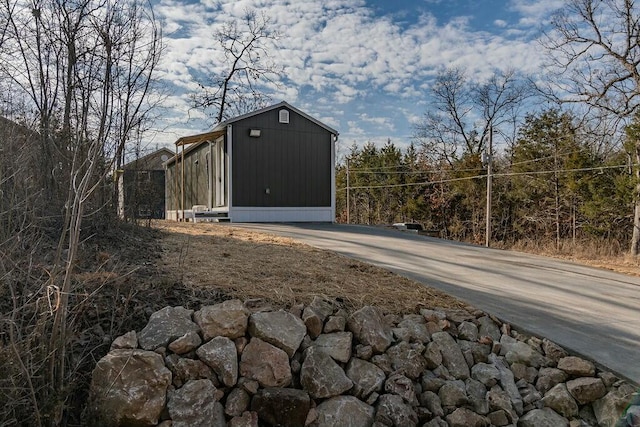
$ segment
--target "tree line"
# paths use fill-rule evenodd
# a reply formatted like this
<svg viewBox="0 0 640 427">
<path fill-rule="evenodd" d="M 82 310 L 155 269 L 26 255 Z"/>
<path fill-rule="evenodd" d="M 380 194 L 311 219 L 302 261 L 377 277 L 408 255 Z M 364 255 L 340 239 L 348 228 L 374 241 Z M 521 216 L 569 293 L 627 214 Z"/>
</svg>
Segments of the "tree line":
<svg viewBox="0 0 640 427">
<path fill-rule="evenodd" d="M 633 192 L 636 181 L 633 173 L 632 150 L 638 134 L 637 127 L 630 127 L 624 144 L 609 143 L 605 146 L 569 112 L 554 108 L 526 115 L 512 142 L 492 156 L 493 189 L 492 193 L 491 240 L 506 245 L 527 242 L 550 242 L 558 249 L 566 243 L 580 244 L 586 240 L 609 240 L 626 249 L 633 220 Z M 353 145 L 337 167 L 337 209 L 339 221 L 369 224 L 391 224 L 395 222 L 419 222 L 429 231 L 441 237 L 480 243 L 486 239 L 487 157 L 479 150 L 463 150 L 458 153 L 448 152 L 450 156 L 434 155 L 432 144 L 419 142 L 419 138 L 403 150 L 390 140 L 380 148 L 369 142 L 361 146 Z"/>
</svg>

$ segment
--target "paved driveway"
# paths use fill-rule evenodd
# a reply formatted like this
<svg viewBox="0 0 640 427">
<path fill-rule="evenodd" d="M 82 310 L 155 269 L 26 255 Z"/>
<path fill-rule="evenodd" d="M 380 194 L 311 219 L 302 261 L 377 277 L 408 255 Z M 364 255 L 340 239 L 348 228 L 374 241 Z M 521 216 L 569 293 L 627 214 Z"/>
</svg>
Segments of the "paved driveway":
<svg viewBox="0 0 640 427">
<path fill-rule="evenodd" d="M 550 339 L 601 364 L 635 382 L 640 384 L 640 278 L 632 277 L 547 258 L 474 246 L 374 227 L 322 224 L 233 224 L 290 237 L 316 247 L 333 251 L 386 268 L 402 275 L 442 290 L 481 309 L 493 314 L 521 329 Z"/>
</svg>

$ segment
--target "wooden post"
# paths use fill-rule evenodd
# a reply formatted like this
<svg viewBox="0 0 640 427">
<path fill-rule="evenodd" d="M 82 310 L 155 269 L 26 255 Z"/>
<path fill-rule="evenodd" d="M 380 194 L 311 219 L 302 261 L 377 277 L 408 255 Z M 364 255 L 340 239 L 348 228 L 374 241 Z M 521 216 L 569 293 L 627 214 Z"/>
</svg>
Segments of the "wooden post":
<svg viewBox="0 0 640 427">
<path fill-rule="evenodd" d="M 182 221 L 185 222 L 185 201 L 184 186 L 185 174 L 184 157 L 184 153 L 185 149 L 183 143 L 182 147 L 181 158 L 181 209 Z"/>
<path fill-rule="evenodd" d="M 350 224 L 350 196 L 349 165 L 349 157 L 347 157 L 346 160 L 346 202 L 347 214 L 347 218 L 346 220 L 347 224 Z"/>
</svg>

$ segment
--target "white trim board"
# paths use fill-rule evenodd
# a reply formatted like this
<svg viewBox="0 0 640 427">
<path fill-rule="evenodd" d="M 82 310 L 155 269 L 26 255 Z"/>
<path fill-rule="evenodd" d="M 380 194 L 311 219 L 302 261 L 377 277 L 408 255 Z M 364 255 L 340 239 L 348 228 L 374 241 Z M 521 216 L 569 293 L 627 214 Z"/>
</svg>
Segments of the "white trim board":
<svg viewBox="0 0 640 427">
<path fill-rule="evenodd" d="M 332 206 L 322 207 L 236 207 L 229 208 L 229 216 L 232 222 L 335 222 Z"/>
</svg>

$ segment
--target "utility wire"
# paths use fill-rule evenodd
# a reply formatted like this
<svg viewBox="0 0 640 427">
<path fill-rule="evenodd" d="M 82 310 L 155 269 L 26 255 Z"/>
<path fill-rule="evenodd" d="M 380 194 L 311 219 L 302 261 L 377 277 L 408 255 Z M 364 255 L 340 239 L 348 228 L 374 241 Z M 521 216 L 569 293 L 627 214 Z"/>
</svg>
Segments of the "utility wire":
<svg viewBox="0 0 640 427">
<path fill-rule="evenodd" d="M 623 165 L 605 166 L 584 168 L 557 170 L 536 171 L 522 172 L 494 173 L 491 176 L 498 177 L 531 175 L 552 174 L 559 173 L 578 172 L 611 169 L 617 169 L 628 168 L 630 164 L 625 164 Z M 427 181 L 415 183 L 390 184 L 386 185 L 362 186 L 350 186 L 349 189 L 367 189 L 390 188 L 418 186 L 424 186 L 436 184 L 472 180 L 482 178 L 486 178 L 487 174 L 473 176 L 440 180 L 434 181 Z M 337 190 L 338 191 L 346 190 L 348 187 L 344 187 Z M 638 166 L 638 164 L 634 164 L 633 166 Z"/>
<path fill-rule="evenodd" d="M 485 169 L 481 168 L 459 169 L 442 169 L 427 171 L 384 171 L 381 169 L 397 169 L 411 167 L 407 165 L 396 165 L 394 166 L 386 166 L 363 168 L 350 168 L 349 172 L 357 172 L 361 174 L 421 174 L 434 173 L 473 172 Z M 511 163 L 508 166 L 513 166 L 534 163 L 555 158 L 556 157 L 567 157 L 571 155 L 579 153 L 584 150 L 579 149 L 556 154 L 548 156 Z"/>
</svg>

